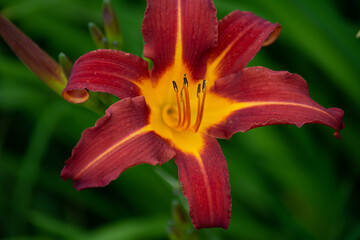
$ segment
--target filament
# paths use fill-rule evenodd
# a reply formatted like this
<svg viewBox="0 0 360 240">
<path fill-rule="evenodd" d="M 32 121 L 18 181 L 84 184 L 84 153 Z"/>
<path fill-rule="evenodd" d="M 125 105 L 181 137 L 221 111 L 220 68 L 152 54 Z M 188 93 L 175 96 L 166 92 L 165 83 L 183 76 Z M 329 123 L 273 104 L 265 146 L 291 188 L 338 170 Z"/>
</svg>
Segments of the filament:
<svg viewBox="0 0 360 240">
<path fill-rule="evenodd" d="M 181 123 L 182 114 L 181 113 L 180 103 L 178 90 L 177 85 L 175 81 L 173 81 L 173 86 L 176 93 L 177 106 L 178 110 L 178 122 L 177 127 L 179 127 Z"/>
<path fill-rule="evenodd" d="M 189 85 L 185 73 L 184 76 L 183 86 L 180 92 L 180 97 L 179 94 L 179 90 L 175 81 L 172 82 L 176 97 L 177 106 L 178 112 L 178 119 L 177 124 L 175 128 L 182 131 L 189 129 L 195 132 L 197 132 L 201 124 L 203 118 L 205 102 L 206 94 L 206 80 L 203 80 L 203 83 L 198 84 L 197 91 L 197 116 L 194 125 L 190 129 L 191 120 L 191 109 L 189 89 Z"/>
<path fill-rule="evenodd" d="M 206 80 L 203 81 L 202 92 L 202 98 L 200 101 L 200 83 L 198 86 L 198 95 L 197 93 L 198 99 L 198 112 L 197 116 L 196 121 L 193 127 L 194 131 L 197 132 L 200 126 L 203 116 L 205 103 L 206 91 Z M 201 105 L 200 103 L 201 101 Z"/>
</svg>

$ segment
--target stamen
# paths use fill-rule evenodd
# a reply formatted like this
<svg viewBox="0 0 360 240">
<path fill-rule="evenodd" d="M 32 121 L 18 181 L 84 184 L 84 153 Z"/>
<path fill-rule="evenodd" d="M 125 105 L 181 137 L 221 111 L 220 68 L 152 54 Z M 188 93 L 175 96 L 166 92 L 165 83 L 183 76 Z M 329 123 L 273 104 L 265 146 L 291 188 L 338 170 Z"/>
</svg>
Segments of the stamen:
<svg viewBox="0 0 360 240">
<path fill-rule="evenodd" d="M 175 81 L 172 81 L 174 90 L 176 91 L 174 92 L 178 92 L 178 90 L 177 85 Z"/>
<path fill-rule="evenodd" d="M 189 90 L 189 84 L 185 73 L 184 75 L 183 87 L 181 89 L 180 93 L 176 82 L 172 80 L 174 90 L 176 94 L 176 98 L 178 111 L 178 122 L 176 128 L 181 131 L 188 130 L 191 124 L 191 110 Z M 203 116 L 205 103 L 206 91 L 206 80 L 203 80 L 203 83 L 198 84 L 197 89 L 197 97 L 198 101 L 197 112 L 197 116 L 194 126 L 189 130 L 197 132 L 201 124 Z"/>
<path fill-rule="evenodd" d="M 183 116 L 184 116 L 181 123 L 180 127 L 183 126 L 184 126 L 186 119 L 186 111 L 185 102 L 183 96 L 184 87 L 183 89 L 182 87 L 181 92 L 181 99 L 180 99 L 182 103 L 182 108 Z"/>
<path fill-rule="evenodd" d="M 184 87 L 183 87 L 185 94 L 185 102 L 186 110 L 184 116 L 185 119 L 186 117 L 185 125 L 185 129 L 188 129 L 190 125 L 191 121 L 191 117 L 190 100 L 188 86 L 188 82 L 186 76 L 186 74 L 184 74 Z"/>
<path fill-rule="evenodd" d="M 197 117 L 195 123 L 193 127 L 196 132 L 195 127 L 197 124 L 199 120 L 201 105 L 201 101 L 200 97 L 201 91 L 201 84 L 198 84 L 197 93 L 198 104 L 197 109 Z"/>
<path fill-rule="evenodd" d="M 203 94 L 201 102 L 201 107 L 200 104 L 200 100 L 199 93 L 200 83 L 198 86 L 198 112 L 196 121 L 193 127 L 194 131 L 197 132 L 200 126 L 203 116 L 204 108 L 206 93 L 206 80 L 204 80 L 203 83 L 202 88 L 202 92 Z"/>
<path fill-rule="evenodd" d="M 188 87 L 188 82 L 186 76 L 186 72 L 184 75 L 184 86 Z"/>
<path fill-rule="evenodd" d="M 177 85 L 175 81 L 173 81 L 173 86 L 176 93 L 176 97 L 178 110 L 178 122 L 177 127 L 179 127 L 181 123 L 181 119 L 182 117 L 180 105 L 178 90 Z"/>
<path fill-rule="evenodd" d="M 198 84 L 197 92 L 197 96 L 199 99 L 199 95 L 201 91 L 201 84 Z"/>
</svg>

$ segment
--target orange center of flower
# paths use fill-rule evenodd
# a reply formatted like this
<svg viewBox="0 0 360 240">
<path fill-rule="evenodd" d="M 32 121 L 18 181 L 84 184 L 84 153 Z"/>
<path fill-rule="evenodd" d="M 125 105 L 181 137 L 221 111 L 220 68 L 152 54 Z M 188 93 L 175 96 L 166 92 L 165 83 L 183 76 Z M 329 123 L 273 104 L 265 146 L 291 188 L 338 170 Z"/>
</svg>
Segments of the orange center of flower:
<svg viewBox="0 0 360 240">
<path fill-rule="evenodd" d="M 197 89 L 197 114 L 195 122 L 191 127 L 191 106 L 189 90 L 189 86 L 185 73 L 184 78 L 183 86 L 179 92 L 179 90 L 176 81 L 172 81 L 176 99 L 176 106 L 168 105 L 163 108 L 163 118 L 167 125 L 180 131 L 191 130 L 189 131 L 197 132 L 200 126 L 203 116 L 205 103 L 206 91 L 206 80 L 203 80 L 202 86 L 199 82 Z"/>
</svg>

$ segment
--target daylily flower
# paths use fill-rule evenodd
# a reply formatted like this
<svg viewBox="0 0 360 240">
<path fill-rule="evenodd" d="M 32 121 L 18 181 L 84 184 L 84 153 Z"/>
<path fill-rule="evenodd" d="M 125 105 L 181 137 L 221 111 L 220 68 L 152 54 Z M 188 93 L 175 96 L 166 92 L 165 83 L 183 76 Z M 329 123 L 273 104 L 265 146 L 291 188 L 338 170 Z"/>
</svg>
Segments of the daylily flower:
<svg viewBox="0 0 360 240">
<path fill-rule="evenodd" d="M 162 164 L 173 158 L 178 166 L 179 178 L 189 205 L 190 216 L 196 229 L 208 227 L 219 227 L 228 228 L 231 212 L 231 203 L 229 177 L 226 161 L 216 137 L 229 139 L 236 132 L 243 132 L 258 127 L 276 124 L 292 124 L 300 127 L 306 123 L 318 123 L 332 127 L 336 131 L 334 135 L 340 139 L 339 131 L 344 127 L 342 119 L 343 111 L 336 108 L 325 109 L 310 98 L 306 82 L 298 75 L 283 71 L 278 72 L 261 67 L 245 67 L 263 45 L 268 45 L 276 39 L 280 32 L 280 25 L 271 23 L 249 12 L 235 11 L 218 22 L 215 8 L 211 0 L 148 0 L 142 31 L 145 41 L 144 56 L 153 61 L 153 68 L 149 71 L 147 62 L 141 58 L 121 51 L 111 50 L 98 50 L 85 54 L 75 62 L 69 81 L 63 92 L 63 97 L 70 102 L 76 103 L 85 102 L 89 98 L 88 90 L 111 93 L 122 99 L 108 108 L 105 116 L 99 119 L 95 126 L 84 131 L 78 144 L 74 149 L 61 174 L 63 179 L 72 179 L 77 189 L 105 186 L 118 177 L 125 169 L 143 163 L 154 164 Z"/>
</svg>

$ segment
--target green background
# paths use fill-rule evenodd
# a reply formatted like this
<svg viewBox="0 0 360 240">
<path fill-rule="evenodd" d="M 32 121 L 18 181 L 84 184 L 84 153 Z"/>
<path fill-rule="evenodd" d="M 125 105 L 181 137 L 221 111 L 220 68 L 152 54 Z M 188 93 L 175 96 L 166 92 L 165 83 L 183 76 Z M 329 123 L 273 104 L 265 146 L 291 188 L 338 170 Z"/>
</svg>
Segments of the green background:
<svg viewBox="0 0 360 240">
<path fill-rule="evenodd" d="M 282 26 L 282 34 L 274 44 L 261 50 L 250 65 L 255 66 L 260 65 L 276 70 L 287 70 L 301 75 L 307 80 L 312 98 L 325 107 L 338 107 L 345 111 L 344 121 L 347 127 L 342 131 L 342 141 L 332 137 L 333 129 L 319 125 L 307 125 L 299 129 L 294 126 L 274 126 L 255 129 L 245 133 L 238 133 L 229 141 L 220 141 L 229 166 L 232 201 L 232 219 L 228 230 L 216 229 L 206 229 L 195 232 L 190 228 L 191 239 L 247 239 L 251 240 L 274 239 L 336 239 L 353 240 L 360 239 L 360 126 L 360 40 L 355 37 L 360 28 L 360 2 L 347 0 L 214 0 L 219 19 L 235 9 L 250 11 L 273 22 L 279 22 Z M 168 239 L 171 216 L 171 202 L 179 197 L 177 191 L 170 186 L 159 173 L 165 173 L 177 179 L 177 171 L 173 160 L 159 168 L 143 165 L 129 169 L 107 187 L 76 192 L 70 181 L 63 182 L 59 176 L 65 160 L 69 157 L 83 130 L 93 125 L 99 116 L 80 106 L 67 103 L 48 88 L 29 71 L 0 38 L 0 239 L 96 239 L 100 240 L 121 239 Z M 12 21 L 54 58 L 61 52 L 66 53 L 73 61 L 83 54 L 95 48 L 88 32 L 87 23 L 91 21 L 101 26 L 101 0 L 0 0 L 0 11 Z M 145 0 L 112 0 L 119 20 L 124 42 L 123 50 L 141 56 L 143 47 L 141 26 L 146 5 Z"/>
</svg>

